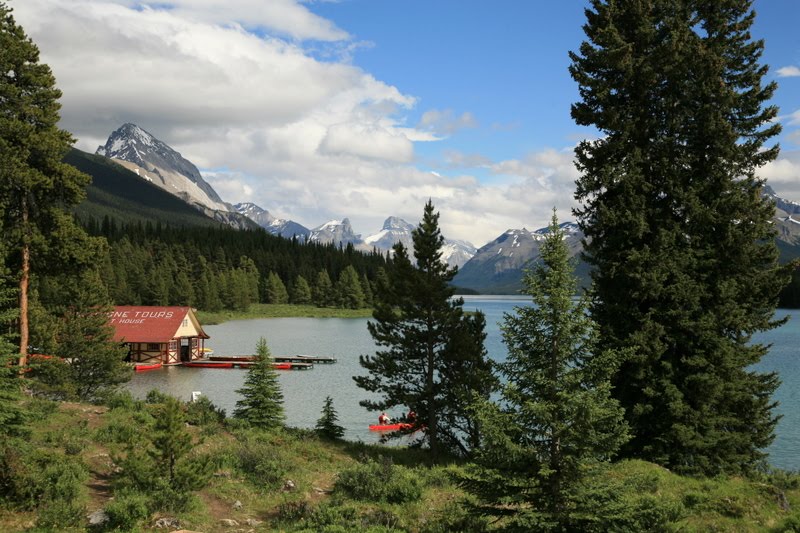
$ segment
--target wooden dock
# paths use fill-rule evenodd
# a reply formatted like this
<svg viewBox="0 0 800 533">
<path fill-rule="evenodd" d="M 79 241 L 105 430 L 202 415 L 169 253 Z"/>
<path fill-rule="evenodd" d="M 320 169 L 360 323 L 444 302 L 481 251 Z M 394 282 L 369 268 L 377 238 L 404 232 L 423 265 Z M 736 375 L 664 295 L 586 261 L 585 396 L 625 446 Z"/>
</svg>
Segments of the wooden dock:
<svg viewBox="0 0 800 533">
<path fill-rule="evenodd" d="M 337 362 L 336 357 L 324 356 L 298 355 L 291 355 L 289 356 L 273 356 L 272 360 L 277 363 L 299 363 L 320 364 L 332 364 Z M 255 360 L 255 356 L 251 355 L 232 355 L 228 356 L 210 356 L 208 359 L 212 361 L 223 361 L 246 362 L 250 362 Z"/>
<path fill-rule="evenodd" d="M 296 359 L 290 359 L 272 358 L 274 368 L 281 370 L 308 370 L 314 367 L 313 361 L 305 359 L 300 360 Z M 254 364 L 255 360 L 255 356 L 249 355 L 233 355 L 229 356 L 212 356 L 208 357 L 208 361 L 232 363 L 234 367 L 243 368 L 248 368 Z"/>
</svg>

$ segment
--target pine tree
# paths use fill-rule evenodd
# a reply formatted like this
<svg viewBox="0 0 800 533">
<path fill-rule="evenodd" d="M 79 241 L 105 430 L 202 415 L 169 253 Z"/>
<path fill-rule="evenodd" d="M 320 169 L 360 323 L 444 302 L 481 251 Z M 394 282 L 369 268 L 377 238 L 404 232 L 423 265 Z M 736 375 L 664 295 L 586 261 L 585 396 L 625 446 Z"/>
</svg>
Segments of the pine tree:
<svg viewBox="0 0 800 533">
<path fill-rule="evenodd" d="M 15 347 L 10 340 L 8 331 L 17 318 L 18 309 L 15 304 L 16 295 L 11 285 L 7 283 L 6 276 L 0 275 L 0 329 L 0 371 L 0 436 L 5 437 L 19 435 L 24 429 L 26 420 L 25 411 L 21 404 L 21 383 L 18 377 L 19 369 L 11 365 Z M 3 250 L 0 246 L 0 257 Z"/>
<path fill-rule="evenodd" d="M 39 62 L 39 50 L 17 24 L 5 3 L 0 3 L 0 126 L 0 210 L 3 240 L 7 243 L 7 262 L 19 277 L 19 365 L 24 366 L 27 361 L 29 338 L 28 295 L 31 273 L 46 266 L 68 266 L 81 251 L 81 247 L 72 244 L 85 238 L 85 234 L 75 226 L 69 209 L 83 199 L 90 178 L 61 160 L 74 142 L 69 132 L 58 128 L 60 91 L 55 87 L 55 80 L 48 66 Z"/>
<path fill-rule="evenodd" d="M 329 307 L 333 305 L 333 285 L 327 270 L 323 270 L 319 271 L 317 277 L 312 293 L 314 304 L 318 307 Z"/>
<path fill-rule="evenodd" d="M 284 304 L 288 302 L 288 292 L 283 282 L 276 272 L 270 272 L 267 279 L 267 286 L 266 290 L 267 294 L 267 302 L 273 304 Z"/>
<path fill-rule="evenodd" d="M 775 90 L 775 83 L 761 84 L 768 67 L 759 64 L 764 42 L 751 40 L 749 31 L 754 19 L 750 0 L 699 2 L 691 0 L 656 0 L 652 2 L 592 0 L 584 29 L 588 38 L 572 56 L 571 74 L 578 83 L 582 100 L 572 107 L 572 116 L 579 124 L 597 127 L 602 138 L 581 143 L 576 152 L 579 177 L 576 196 L 581 205 L 575 212 L 586 237 L 586 258 L 593 268 L 595 302 L 591 312 L 600 327 L 603 348 L 634 347 L 634 354 L 614 377 L 615 394 L 624 407 L 634 435 L 624 452 L 629 456 L 644 458 L 681 471 L 711 473 L 749 468 L 765 456 L 760 450 L 771 442 L 776 421 L 770 398 L 778 383 L 776 375 L 759 373 L 751 368 L 768 351 L 765 345 L 750 342 L 754 333 L 776 327 L 773 316 L 778 293 L 788 280 L 786 270 L 779 268 L 772 224 L 774 205 L 761 195 L 763 180 L 756 177 L 756 169 L 777 157 L 778 147 L 764 144 L 779 131 L 775 107 L 766 105 Z"/>
<path fill-rule="evenodd" d="M 365 307 L 365 298 L 357 272 L 352 265 L 349 265 L 341 271 L 335 290 L 336 294 L 337 292 L 340 307 L 348 309 L 360 309 Z"/>
<path fill-rule="evenodd" d="M 338 424 L 338 415 L 333 405 L 333 401 L 331 397 L 327 396 L 324 403 L 321 416 L 318 420 L 315 427 L 317 434 L 324 438 L 333 440 L 341 438 L 344 434 L 344 428 Z"/>
<path fill-rule="evenodd" d="M 579 508 L 581 480 L 593 464 L 610 458 L 628 437 L 620 404 L 611 398 L 609 379 L 617 361 L 613 354 L 596 354 L 597 329 L 587 314 L 588 298 L 573 302 L 577 286 L 564 237 L 554 214 L 541 249 L 541 262 L 524 274 L 524 293 L 531 296 L 533 305 L 515 308 L 514 314 L 506 314 L 502 328 L 504 341 L 510 351 L 507 360 L 499 365 L 504 381 L 499 407 L 483 401 L 478 410 L 485 437 L 467 476 L 463 478 L 465 487 L 479 497 L 478 510 L 481 514 L 511 517 L 504 525 L 509 530 L 563 531 L 582 529 L 576 526 L 577 517 L 588 514 L 600 517 L 604 510 Z"/>
<path fill-rule="evenodd" d="M 441 451 L 462 452 L 467 449 L 463 435 L 453 432 L 451 427 L 440 427 L 441 423 L 453 424 L 455 420 L 467 418 L 467 405 L 462 397 L 454 392 L 462 390 L 457 383 L 475 378 L 476 374 L 454 371 L 455 367 L 467 369 L 480 364 L 458 366 L 455 362 L 463 353 L 478 358 L 483 357 L 483 348 L 474 344 L 483 342 L 483 332 L 470 331 L 470 335 L 463 335 L 463 299 L 451 299 L 455 291 L 449 284 L 456 272 L 441 259 L 441 248 L 444 241 L 438 226 L 438 216 L 429 200 L 425 207 L 423 219 L 413 233 L 416 266 L 412 264 L 402 243 L 394 246 L 394 269 L 385 277 L 379 277 L 380 285 L 375 295 L 374 321 L 368 323 L 369 332 L 380 349 L 374 356 L 360 356 L 360 365 L 369 371 L 369 375 L 353 377 L 358 386 L 379 395 L 380 399 L 364 400 L 360 404 L 371 410 L 383 410 L 401 406 L 415 411 L 433 456 L 437 456 Z M 474 346 L 462 347 L 464 351 L 451 349 L 457 337 L 461 341 L 469 340 Z M 478 394 L 485 389 L 484 383 L 476 385 Z"/>
<path fill-rule="evenodd" d="M 233 416 L 246 421 L 252 426 L 268 430 L 282 428 L 285 420 L 283 404 L 283 396 L 275 369 L 273 367 L 271 355 L 265 339 L 261 337 L 257 343 L 255 364 L 249 368 L 243 387 L 237 391 L 242 397 L 236 404 Z"/>
<path fill-rule="evenodd" d="M 310 304 L 312 300 L 311 289 L 308 283 L 304 277 L 299 274 L 295 279 L 295 283 L 293 284 L 292 299 L 292 303 L 302 305 Z"/>
</svg>

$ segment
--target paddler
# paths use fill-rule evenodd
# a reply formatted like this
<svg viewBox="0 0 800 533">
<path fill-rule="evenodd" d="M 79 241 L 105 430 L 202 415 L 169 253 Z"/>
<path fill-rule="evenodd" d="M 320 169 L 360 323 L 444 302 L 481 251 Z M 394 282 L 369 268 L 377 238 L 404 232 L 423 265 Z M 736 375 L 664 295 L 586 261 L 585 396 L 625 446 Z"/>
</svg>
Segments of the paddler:
<svg viewBox="0 0 800 533">
<path fill-rule="evenodd" d="M 391 424 L 391 418 L 384 412 L 379 415 L 379 416 L 378 420 L 380 425 L 386 425 Z"/>
</svg>

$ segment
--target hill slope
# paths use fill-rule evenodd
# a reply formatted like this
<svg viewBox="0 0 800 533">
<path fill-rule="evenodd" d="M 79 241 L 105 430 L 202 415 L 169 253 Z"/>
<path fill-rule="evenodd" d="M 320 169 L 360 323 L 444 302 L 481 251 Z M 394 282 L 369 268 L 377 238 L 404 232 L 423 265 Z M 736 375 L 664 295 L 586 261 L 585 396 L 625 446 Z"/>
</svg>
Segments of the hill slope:
<svg viewBox="0 0 800 533">
<path fill-rule="evenodd" d="M 101 220 L 106 216 L 125 223 L 137 222 L 189 227 L 206 226 L 221 227 L 220 223 L 208 217 L 176 196 L 141 178 L 135 173 L 104 157 L 90 154 L 73 148 L 63 160 L 92 177 L 92 182 L 87 189 L 87 199 L 76 208 L 76 214 L 84 221 L 90 218 Z"/>
</svg>

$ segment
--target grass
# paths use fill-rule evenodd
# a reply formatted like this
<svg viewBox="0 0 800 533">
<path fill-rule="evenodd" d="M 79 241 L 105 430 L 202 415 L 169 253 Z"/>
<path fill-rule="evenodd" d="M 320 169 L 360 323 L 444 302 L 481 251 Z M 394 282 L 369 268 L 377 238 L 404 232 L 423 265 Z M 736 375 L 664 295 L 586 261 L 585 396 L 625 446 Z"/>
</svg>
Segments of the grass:
<svg viewBox="0 0 800 533">
<path fill-rule="evenodd" d="M 228 428 L 216 425 L 207 428 L 190 427 L 196 453 L 211 455 L 215 462 L 215 474 L 184 511 L 172 513 L 156 512 L 134 530 L 152 532 L 157 517 L 179 518 L 182 528 L 207 532 L 231 530 L 222 525 L 222 519 L 232 519 L 252 531 L 404 531 L 425 533 L 465 529 L 466 513 L 460 503 L 466 496 L 452 478 L 465 467 L 459 460 L 430 466 L 425 450 L 390 447 L 353 442 L 320 440 L 311 430 L 290 429 L 269 433 L 235 426 Z M 647 462 L 632 460 L 616 463 L 598 473 L 597 482 L 606 487 L 637 516 L 646 516 L 644 523 L 659 524 L 651 530 L 697 532 L 716 531 L 761 532 L 800 531 L 800 475 L 779 472 L 746 477 L 687 478 Z M 142 406 L 112 409 L 89 405 L 62 403 L 50 408 L 39 404 L 28 441 L 35 448 L 53 451 L 87 465 L 89 476 L 80 499 L 87 514 L 114 502 L 113 479 L 118 470 L 114 462 L 124 448 L 120 439 L 137 438 L 142 432 Z M 382 468 L 371 469 L 364 466 L 377 463 L 390 465 L 403 492 L 413 496 L 396 500 L 351 495 L 352 488 L 336 485 L 341 473 L 348 473 L 348 479 L 363 479 L 368 486 L 379 486 L 385 479 Z M 41 510 L 20 509 L 0 500 L 0 532 L 31 531 Z M 410 479 L 421 491 L 408 491 Z M 287 480 L 292 480 L 293 488 L 287 488 Z"/>
<path fill-rule="evenodd" d="M 219 312 L 198 311 L 197 316 L 201 323 L 205 325 L 219 324 L 227 321 L 263 318 L 291 318 L 295 317 L 310 318 L 370 318 L 372 314 L 372 308 L 356 309 L 322 308 L 311 305 L 279 304 L 253 304 L 245 311 L 232 311 L 228 310 Z"/>
</svg>

